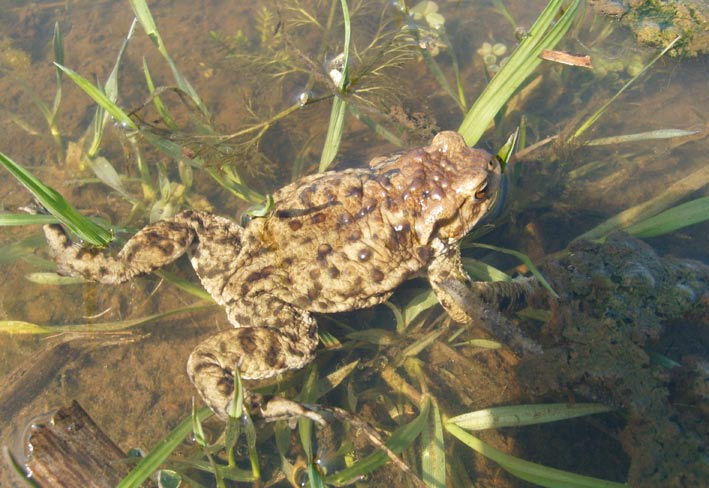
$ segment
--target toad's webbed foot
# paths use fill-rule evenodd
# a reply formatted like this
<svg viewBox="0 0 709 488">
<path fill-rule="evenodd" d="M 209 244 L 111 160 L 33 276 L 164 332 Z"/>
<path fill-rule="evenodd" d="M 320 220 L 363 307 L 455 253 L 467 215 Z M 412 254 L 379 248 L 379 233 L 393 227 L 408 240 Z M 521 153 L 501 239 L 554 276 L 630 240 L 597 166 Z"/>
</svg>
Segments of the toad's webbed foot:
<svg viewBox="0 0 709 488">
<path fill-rule="evenodd" d="M 501 310 L 515 310 L 523 307 L 530 296 L 540 292 L 542 289 L 535 279 L 525 278 L 508 282 L 472 282 L 463 268 L 458 249 L 454 248 L 433 260 L 429 268 L 429 279 L 434 292 L 440 303 L 454 321 L 461 323 L 473 323 L 484 328 L 494 337 L 506 344 L 516 353 L 521 355 L 542 353 L 541 346 L 526 336 L 509 320 L 500 313 Z"/>
<path fill-rule="evenodd" d="M 439 293 L 446 293 L 447 301 L 457 303 L 459 308 L 465 311 L 466 320 L 459 322 L 466 323 L 471 322 L 483 328 L 499 341 L 507 345 L 519 356 L 543 354 L 541 346 L 532 339 L 524 335 L 522 331 L 511 321 L 500 312 L 500 303 L 509 301 L 502 295 L 498 295 L 499 289 L 495 285 L 502 284 L 507 285 L 501 288 L 514 293 L 511 300 L 522 300 L 524 290 L 531 288 L 528 284 L 523 282 L 473 282 L 470 288 L 463 282 L 451 279 L 439 284 Z M 496 295 L 499 301 L 487 302 L 484 297 Z"/>
</svg>

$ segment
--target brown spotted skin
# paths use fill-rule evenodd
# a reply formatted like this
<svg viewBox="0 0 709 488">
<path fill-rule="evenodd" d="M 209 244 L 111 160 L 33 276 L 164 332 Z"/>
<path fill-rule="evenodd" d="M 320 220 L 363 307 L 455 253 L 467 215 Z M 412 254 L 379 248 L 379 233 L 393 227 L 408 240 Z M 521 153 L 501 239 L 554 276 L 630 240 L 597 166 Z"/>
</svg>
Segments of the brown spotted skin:
<svg viewBox="0 0 709 488">
<path fill-rule="evenodd" d="M 133 236 L 115 257 L 74 246 L 58 225 L 45 226 L 45 233 L 60 272 L 104 283 L 119 283 L 162 267 L 187 251 L 205 289 L 223 306 L 234 329 L 221 332 L 200 343 L 188 360 L 188 374 L 207 404 L 224 418 L 231 402 L 235 364 L 244 380 L 263 380 L 288 370 L 301 368 L 311 360 L 318 342 L 317 325 L 310 312 L 341 312 L 372 306 L 386 301 L 398 284 L 414 276 L 427 275 L 438 299 L 454 320 L 462 322 L 471 320 L 458 294 L 447 290 L 467 289 L 470 282 L 461 265 L 457 243 L 487 211 L 500 182 L 500 168 L 494 158 L 484 151 L 468 148 L 458 133 L 442 132 L 426 147 L 414 149 L 403 154 L 373 160 L 369 167 L 306 176 L 274 193 L 272 213 L 263 218 L 255 218 L 244 229 L 229 220 L 203 212 L 188 211 L 146 227 Z M 464 287 L 449 286 L 454 282 L 463 283 Z"/>
</svg>

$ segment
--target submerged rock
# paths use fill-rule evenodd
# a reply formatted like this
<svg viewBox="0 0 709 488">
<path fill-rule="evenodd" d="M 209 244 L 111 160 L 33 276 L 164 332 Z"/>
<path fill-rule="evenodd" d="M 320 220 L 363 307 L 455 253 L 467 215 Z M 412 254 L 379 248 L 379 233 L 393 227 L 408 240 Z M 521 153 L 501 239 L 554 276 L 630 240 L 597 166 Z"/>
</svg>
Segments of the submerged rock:
<svg viewBox="0 0 709 488">
<path fill-rule="evenodd" d="M 709 29 L 707 29 L 707 20 L 709 16 L 709 4 L 703 1 L 681 0 L 662 1 L 658 0 L 593 0 L 589 2 L 600 14 L 619 18 L 621 22 L 632 30 L 639 43 L 662 48 L 666 46 L 679 35 L 683 37 L 669 53 L 673 55 L 692 56 L 709 52 Z"/>
<path fill-rule="evenodd" d="M 681 404 L 701 404 L 707 377 L 706 367 L 692 358 L 693 354 L 701 357 L 701 341 L 687 337 L 700 338 L 699 324 L 707 321 L 707 284 L 709 280 L 709 267 L 699 262 L 660 256 L 646 243 L 623 234 L 614 234 L 603 243 L 584 241 L 572 242 L 565 256 L 546 265 L 542 270 L 561 296 L 543 333 L 547 344 L 544 356 L 526 359 L 518 370 L 522 381 L 538 394 L 566 392 L 618 407 L 627 422 L 617 437 L 631 460 L 628 482 L 631 486 L 700 486 L 702 477 L 702 421 L 700 412 L 681 407 Z"/>
</svg>

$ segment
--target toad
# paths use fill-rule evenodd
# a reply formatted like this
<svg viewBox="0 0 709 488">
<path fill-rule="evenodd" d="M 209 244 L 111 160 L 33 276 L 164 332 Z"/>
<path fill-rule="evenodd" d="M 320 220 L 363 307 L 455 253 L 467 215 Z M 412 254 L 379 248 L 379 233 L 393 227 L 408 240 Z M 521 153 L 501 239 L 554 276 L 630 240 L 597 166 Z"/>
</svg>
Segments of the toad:
<svg viewBox="0 0 709 488">
<path fill-rule="evenodd" d="M 79 276 L 101 283 L 121 283 L 156 270 L 186 253 L 204 287 L 223 308 L 233 328 L 213 334 L 195 348 L 187 363 L 188 376 L 206 403 L 223 419 L 232 408 L 235 367 L 245 381 L 266 380 L 287 371 L 302 368 L 313 359 L 318 341 L 317 323 L 311 312 L 332 313 L 369 307 L 386 301 L 397 286 L 408 279 L 426 275 L 439 302 L 455 322 L 469 322 L 472 318 L 464 298 L 472 283 L 463 269 L 457 244 L 475 225 L 491 206 L 500 181 L 500 166 L 496 159 L 483 150 L 469 148 L 458 133 L 441 131 L 428 146 L 371 161 L 369 167 L 327 172 L 303 177 L 273 193 L 273 206 L 265 217 L 254 218 L 243 227 L 226 218 L 200 211 L 187 211 L 149 225 L 135 234 L 115 256 L 74 245 L 59 225 L 46 225 L 45 234 L 60 274 Z"/>
</svg>

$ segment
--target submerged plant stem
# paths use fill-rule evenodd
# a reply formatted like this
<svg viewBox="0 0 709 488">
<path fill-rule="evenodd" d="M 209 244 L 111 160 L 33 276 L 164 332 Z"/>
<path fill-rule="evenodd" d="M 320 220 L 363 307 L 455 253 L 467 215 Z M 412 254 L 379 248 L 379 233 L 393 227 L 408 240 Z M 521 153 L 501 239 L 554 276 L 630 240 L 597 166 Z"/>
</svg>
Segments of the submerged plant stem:
<svg viewBox="0 0 709 488">
<path fill-rule="evenodd" d="M 638 74 L 633 77 L 622 87 L 618 91 L 618 92 L 605 103 L 590 117 L 584 122 L 568 140 L 567 142 L 572 142 L 576 140 L 598 120 L 605 112 L 608 107 L 629 87 L 633 84 L 635 80 L 647 71 L 651 66 L 668 52 L 681 38 L 681 36 L 677 36 L 674 40 L 667 45 L 663 51 L 659 53 L 656 57 L 647 64 L 643 68 Z"/>
<path fill-rule="evenodd" d="M 302 104 L 296 103 L 287 108 L 265 121 L 233 133 L 232 134 L 215 136 L 211 135 L 207 136 L 197 136 L 194 138 L 216 138 L 223 142 L 249 134 L 256 131 L 261 131 L 260 134 L 262 134 L 269 128 L 277 122 L 285 118 L 291 114 L 302 108 Z"/>
</svg>

